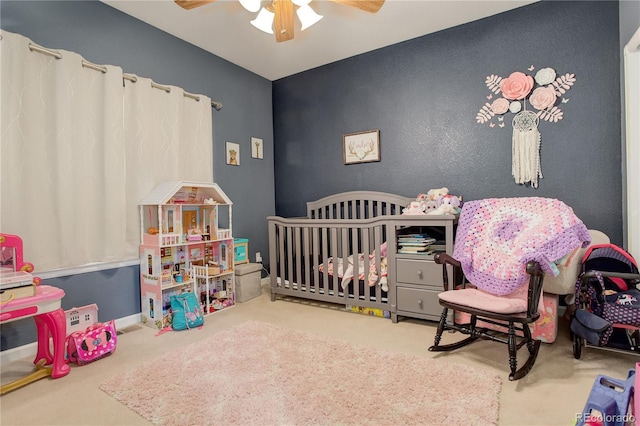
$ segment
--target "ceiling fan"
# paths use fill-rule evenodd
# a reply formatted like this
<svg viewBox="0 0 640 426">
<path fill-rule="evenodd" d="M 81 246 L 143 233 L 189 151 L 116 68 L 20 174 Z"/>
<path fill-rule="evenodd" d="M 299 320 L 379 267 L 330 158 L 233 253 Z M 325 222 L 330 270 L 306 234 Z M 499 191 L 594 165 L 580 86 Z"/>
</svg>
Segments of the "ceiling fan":
<svg viewBox="0 0 640 426">
<path fill-rule="evenodd" d="M 268 5 L 261 7 L 261 0 L 239 0 L 243 7 L 251 12 L 259 12 L 258 16 L 250 22 L 255 27 L 270 34 L 274 34 L 277 42 L 282 42 L 294 39 L 294 9 L 302 24 L 303 31 L 323 18 L 309 7 L 310 0 L 270 0 Z M 353 7 L 375 14 L 382 6 L 385 0 L 330 0 L 336 3 Z M 173 0 L 181 7 L 188 10 L 211 3 L 217 0 Z"/>
</svg>

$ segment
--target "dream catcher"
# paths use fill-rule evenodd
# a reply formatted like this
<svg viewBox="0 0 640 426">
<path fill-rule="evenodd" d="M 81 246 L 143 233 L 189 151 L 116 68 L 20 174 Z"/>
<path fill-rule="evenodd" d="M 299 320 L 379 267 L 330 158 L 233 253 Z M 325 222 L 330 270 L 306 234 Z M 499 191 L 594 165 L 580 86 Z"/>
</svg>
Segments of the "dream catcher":
<svg viewBox="0 0 640 426">
<path fill-rule="evenodd" d="M 539 118 L 535 112 L 524 110 L 515 115 L 513 119 L 512 154 L 512 174 L 517 184 L 523 184 L 530 182 L 533 188 L 538 188 L 538 178 L 542 178 L 540 159 L 540 148 L 541 136 L 538 129 Z"/>
</svg>

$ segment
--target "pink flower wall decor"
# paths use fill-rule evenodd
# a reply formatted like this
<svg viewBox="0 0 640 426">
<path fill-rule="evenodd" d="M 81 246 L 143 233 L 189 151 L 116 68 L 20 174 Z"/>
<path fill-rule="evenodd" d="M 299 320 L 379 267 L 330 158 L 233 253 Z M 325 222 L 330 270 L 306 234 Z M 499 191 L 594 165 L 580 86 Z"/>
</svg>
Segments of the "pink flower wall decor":
<svg viewBox="0 0 640 426">
<path fill-rule="evenodd" d="M 475 121 L 479 124 L 487 124 L 496 129 L 503 128 L 495 125 L 503 121 L 503 115 L 509 112 L 515 114 L 523 110 L 527 110 L 529 105 L 538 111 L 534 111 L 539 118 L 548 122 L 557 122 L 563 118 L 563 112 L 556 104 L 560 103 L 565 104 L 570 100 L 564 96 L 576 81 L 575 74 L 568 73 L 558 76 L 553 68 L 548 67 L 539 69 L 535 74 L 535 78 L 523 72 L 515 71 L 505 78 L 497 75 L 486 76 L 485 84 L 491 92 L 487 99 L 495 98 L 492 103 L 486 102 L 477 113 Z M 530 66 L 527 71 L 532 72 L 536 67 Z M 504 104 L 509 102 L 508 107 L 504 111 Z M 546 89 L 538 91 L 542 88 Z"/>
<path fill-rule="evenodd" d="M 514 72 L 507 78 L 502 80 L 500 86 L 504 98 L 514 100 L 524 99 L 531 91 L 534 85 L 533 77 L 527 75 L 521 72 Z"/>
<path fill-rule="evenodd" d="M 568 73 L 558 76 L 553 68 L 547 67 L 537 71 L 535 77 L 519 71 L 512 72 L 507 78 L 492 74 L 486 78 L 485 83 L 491 93 L 485 98 L 490 99 L 495 98 L 492 103 L 485 102 L 476 115 L 476 123 L 481 124 L 488 124 L 490 128 L 497 129 L 504 128 L 505 119 L 504 114 L 513 113 L 512 125 L 513 129 L 512 144 L 512 174 L 517 184 L 528 184 L 533 188 L 538 188 L 538 180 L 542 177 L 539 153 L 541 140 L 541 136 L 538 130 L 538 124 L 541 119 L 551 123 L 555 123 L 563 119 L 563 112 L 556 104 L 566 104 L 569 100 L 565 95 L 571 88 L 576 81 L 575 74 Z M 527 68 L 527 72 L 532 72 L 535 68 L 533 65 Z M 527 100 L 531 107 L 527 109 Z"/>
<path fill-rule="evenodd" d="M 507 99 L 503 98 L 498 98 L 491 104 L 491 108 L 494 113 L 497 114 L 502 114 L 506 113 L 509 108 L 510 104 L 510 103 Z"/>
<path fill-rule="evenodd" d="M 533 107 L 538 110 L 544 110 L 554 105 L 556 101 L 556 94 L 554 89 L 550 86 L 542 86 L 544 87 L 539 87 L 534 90 L 529 99 L 530 102 Z"/>
</svg>

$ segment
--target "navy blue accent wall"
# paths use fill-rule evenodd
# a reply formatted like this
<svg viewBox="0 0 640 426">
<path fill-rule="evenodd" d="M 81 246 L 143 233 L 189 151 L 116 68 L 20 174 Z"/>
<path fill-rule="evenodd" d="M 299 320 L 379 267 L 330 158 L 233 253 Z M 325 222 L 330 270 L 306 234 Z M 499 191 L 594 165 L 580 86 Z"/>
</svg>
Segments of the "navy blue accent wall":
<svg viewBox="0 0 640 426">
<path fill-rule="evenodd" d="M 126 72 L 150 78 L 160 84 L 169 84 L 181 87 L 191 93 L 200 93 L 224 104 L 222 111 L 212 110 L 213 123 L 214 179 L 234 202 L 233 227 L 235 236 L 248 238 L 252 260 L 256 251 L 261 251 L 264 259 L 268 259 L 268 241 L 266 217 L 274 213 L 273 136 L 271 82 L 255 74 L 146 24 L 98 1 L 3 1 L 1 5 L 1 29 L 20 34 L 47 48 L 74 51 L 92 63 L 119 65 Z M 91 303 L 98 303 L 100 321 L 137 314 L 140 310 L 138 266 L 46 280 L 42 283 L 61 287 L 67 293 L 62 302 L 64 309 Z M 2 350 L 35 341 L 35 328 L 31 320 L 10 323 L 2 326 L 1 340 Z M 238 142 L 241 148 L 241 167 L 225 165 L 225 141 Z M 264 140 L 264 160 L 251 159 L 250 139 L 253 135 Z"/>
<path fill-rule="evenodd" d="M 622 243 L 620 50 L 617 2 L 550 2 L 544 1 L 498 15 L 384 48 L 275 81 L 273 91 L 275 141 L 276 213 L 282 216 L 300 216 L 306 213 L 305 202 L 340 191 L 368 189 L 392 192 L 412 197 L 431 188 L 449 187 L 450 192 L 470 200 L 490 197 L 537 196 L 558 198 L 571 206 L 588 227 L 603 230 L 618 244 Z M 487 99 L 486 77 L 495 74 L 506 77 L 513 71 L 525 72 L 532 64 L 538 69 L 551 66 L 559 73 L 575 73 L 577 81 L 566 97 L 570 102 L 561 105 L 565 118 L 557 123 L 540 122 L 542 139 L 541 160 L 543 177 L 537 189 L 515 184 L 511 174 L 511 114 L 507 114 L 505 128 L 476 124 L 475 116 Z M 381 162 L 343 165 L 342 134 L 379 128 L 381 135 Z"/>
</svg>

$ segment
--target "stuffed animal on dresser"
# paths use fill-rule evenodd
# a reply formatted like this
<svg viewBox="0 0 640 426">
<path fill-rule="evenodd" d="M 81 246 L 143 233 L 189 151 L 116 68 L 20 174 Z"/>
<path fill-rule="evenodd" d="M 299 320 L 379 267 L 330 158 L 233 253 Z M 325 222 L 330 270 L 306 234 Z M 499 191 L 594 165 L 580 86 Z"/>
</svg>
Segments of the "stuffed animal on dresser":
<svg viewBox="0 0 640 426">
<path fill-rule="evenodd" d="M 457 197 L 450 194 L 444 194 L 446 195 L 441 195 L 438 199 L 439 206 L 434 210 L 429 211 L 427 214 L 430 215 L 437 215 L 458 214 L 460 211 L 461 200 L 460 197 Z"/>
<path fill-rule="evenodd" d="M 441 188 L 428 190 L 427 195 L 429 199 L 434 201 L 438 201 L 439 197 L 446 195 L 450 192 L 449 191 L 447 187 L 443 187 Z"/>
</svg>

